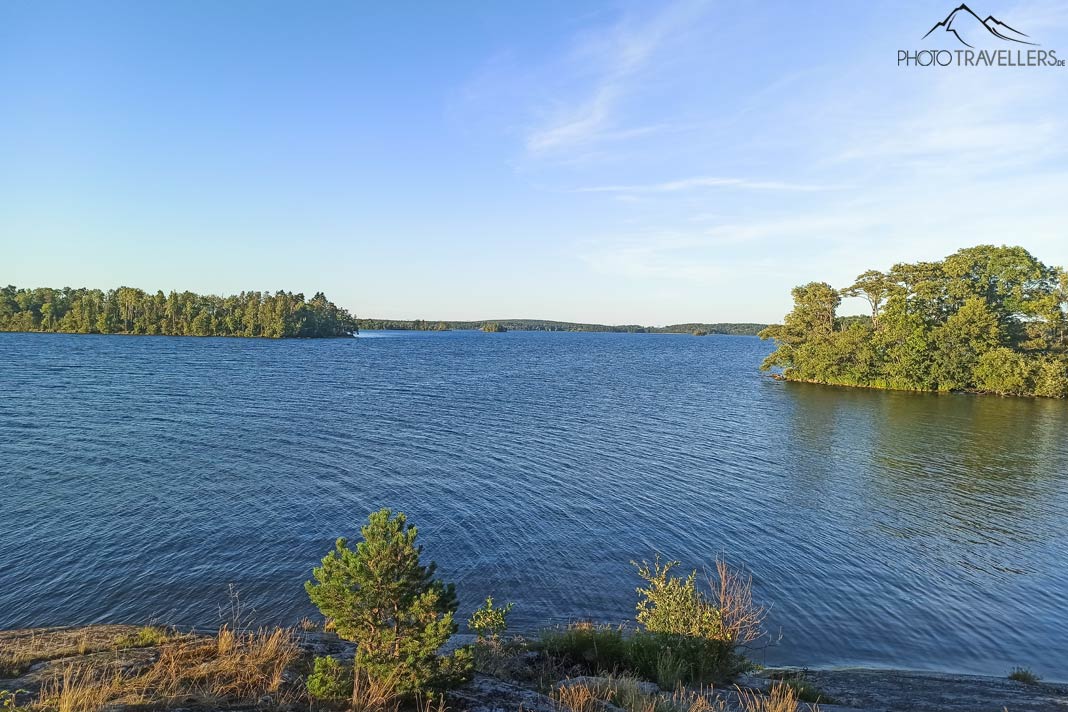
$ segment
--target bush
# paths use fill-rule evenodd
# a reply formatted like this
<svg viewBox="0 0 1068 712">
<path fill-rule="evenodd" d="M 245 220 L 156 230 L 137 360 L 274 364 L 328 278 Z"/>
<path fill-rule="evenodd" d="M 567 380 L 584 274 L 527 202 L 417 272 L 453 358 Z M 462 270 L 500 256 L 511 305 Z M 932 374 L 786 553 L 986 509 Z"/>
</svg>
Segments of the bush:
<svg viewBox="0 0 1068 712">
<path fill-rule="evenodd" d="M 628 639 L 627 654 L 627 666 L 631 672 L 645 679 L 656 681 L 663 689 L 673 689 L 681 683 L 720 684 L 728 681 L 751 666 L 742 655 L 735 652 L 733 645 L 726 641 L 674 634 L 639 631 Z"/>
<path fill-rule="evenodd" d="M 435 564 L 423 565 L 420 561 L 422 548 L 416 545 L 417 529 L 407 525 L 406 516 L 383 509 L 370 515 L 367 524 L 361 528 L 362 540 L 352 550 L 344 538 L 338 539 L 334 548 L 312 572 L 318 583 L 308 582 L 304 585 L 311 599 L 326 617 L 332 620 L 339 636 L 356 643 L 354 687 L 360 686 L 363 675 L 371 686 L 388 684 L 398 695 L 407 696 L 453 685 L 463 680 L 470 670 L 471 650 L 461 649 L 448 659 L 436 653 L 458 629 L 453 617 L 458 606 L 454 588 L 434 578 Z"/>
<path fill-rule="evenodd" d="M 1016 667 L 1011 670 L 1008 676 L 1009 679 L 1021 682 L 1027 684 L 1037 684 L 1040 680 L 1039 676 L 1028 668 L 1022 667 Z"/>
<path fill-rule="evenodd" d="M 626 668 L 628 661 L 627 645 L 621 627 L 595 625 L 590 623 L 577 623 L 567 627 L 542 631 L 540 644 L 546 654 L 569 665 L 578 667 L 587 672 L 601 674 L 611 673 Z"/>
<path fill-rule="evenodd" d="M 629 662 L 634 671 L 665 686 L 673 686 L 679 682 L 721 683 L 729 680 L 750 666 L 738 650 L 763 636 L 761 625 L 767 611 L 753 602 L 751 577 L 741 575 L 722 561 L 717 561 L 715 577 L 708 576 L 705 588 L 699 587 L 696 569 L 684 578 L 671 573 L 680 563 L 672 560 L 662 565 L 658 559 L 651 563 L 635 564 L 646 585 L 638 588 L 637 620 L 646 629 L 634 635 L 629 642 Z"/>
<path fill-rule="evenodd" d="M 306 683 L 309 694 L 313 699 L 336 702 L 349 699 L 353 692 L 353 669 L 331 657 L 316 657 L 314 661 L 314 670 L 308 677 Z"/>
<path fill-rule="evenodd" d="M 1031 364 L 1025 356 L 1009 348 L 1001 347 L 984 353 L 978 360 L 975 366 L 974 373 L 977 389 L 1000 395 L 1020 395 L 1030 393 L 1032 377 Z"/>
<path fill-rule="evenodd" d="M 1034 394 L 1038 396 L 1056 398 L 1068 398 L 1068 357 L 1046 356 L 1039 361 L 1035 369 L 1034 380 Z"/>
<path fill-rule="evenodd" d="M 494 607 L 492 597 L 487 597 L 485 604 L 476 610 L 467 622 L 468 628 L 475 632 L 479 640 L 495 639 L 507 630 L 507 617 L 513 607 L 513 603 L 509 603 L 503 607 Z"/>
<path fill-rule="evenodd" d="M 124 635 L 117 638 L 115 642 L 116 645 L 123 648 L 152 647 L 160 645 L 169 641 L 172 637 L 165 628 L 153 626 L 145 626 L 140 628 L 134 633 Z"/>
</svg>

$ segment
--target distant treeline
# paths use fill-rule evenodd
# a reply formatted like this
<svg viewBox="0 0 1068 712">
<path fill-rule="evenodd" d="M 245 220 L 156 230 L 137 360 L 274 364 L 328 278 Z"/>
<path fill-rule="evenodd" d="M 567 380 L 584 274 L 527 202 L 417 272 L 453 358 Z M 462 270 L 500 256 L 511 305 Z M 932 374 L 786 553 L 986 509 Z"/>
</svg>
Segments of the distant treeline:
<svg viewBox="0 0 1068 712">
<path fill-rule="evenodd" d="M 781 368 L 784 379 L 831 384 L 920 391 L 966 391 L 1068 398 L 1068 271 L 1043 264 L 1022 248 L 986 245 L 963 249 L 939 262 L 899 263 L 886 272 L 869 270 L 843 290 L 821 281 L 794 288 L 794 307 L 782 324 L 768 327 L 760 336 L 777 340 L 778 349 L 765 360 L 762 369 Z M 862 297 L 870 306 L 870 315 L 839 318 L 836 313 L 842 297 Z"/>
<path fill-rule="evenodd" d="M 513 319 L 509 320 L 457 321 L 358 319 L 360 329 L 371 330 L 408 330 L 431 331 L 456 330 L 479 330 L 496 324 L 506 330 L 533 331 L 605 332 L 624 333 L 670 333 L 691 334 L 704 332 L 710 334 L 755 335 L 768 325 L 762 324 L 740 323 L 696 323 L 678 324 L 662 327 L 651 327 L 636 325 L 610 325 L 579 323 L 545 320 Z"/>
<path fill-rule="evenodd" d="M 244 292 L 231 296 L 200 295 L 190 292 L 150 293 L 127 286 L 105 291 L 97 289 L 48 288 L 24 289 L 8 286 L 0 290 L 0 331 L 212 336 L 287 338 L 293 337 L 314 338 L 346 336 L 356 331 L 356 320 L 345 310 L 336 306 L 320 292 L 307 301 L 302 293 L 279 292 Z"/>
</svg>

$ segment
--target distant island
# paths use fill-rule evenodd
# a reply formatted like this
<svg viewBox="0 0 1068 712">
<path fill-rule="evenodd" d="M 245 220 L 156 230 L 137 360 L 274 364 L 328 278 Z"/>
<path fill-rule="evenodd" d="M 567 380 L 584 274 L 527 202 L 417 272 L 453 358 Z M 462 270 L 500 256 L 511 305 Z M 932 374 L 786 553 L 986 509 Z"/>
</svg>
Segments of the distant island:
<svg viewBox="0 0 1068 712">
<path fill-rule="evenodd" d="M 105 291 L 97 289 L 48 288 L 22 289 L 10 285 L 0 290 L 0 331 L 77 333 L 286 338 L 320 338 L 349 336 L 358 331 L 355 318 L 344 309 L 336 306 L 320 292 L 307 301 L 303 294 L 280 291 L 273 293 L 252 291 L 230 296 L 201 295 L 190 292 L 150 293 L 127 286 Z"/>
<path fill-rule="evenodd" d="M 363 330 L 400 330 L 423 331 L 476 330 L 494 333 L 513 331 L 556 331 L 583 332 L 757 335 L 767 324 L 745 323 L 684 323 L 659 327 L 635 325 L 610 325 L 531 319 L 506 319 L 471 321 L 358 319 L 317 292 L 309 301 L 302 293 L 249 291 L 229 296 L 203 295 L 190 292 L 150 292 L 125 286 L 109 290 L 78 288 L 21 288 L 11 285 L 0 289 L 0 331 L 99 334 L 207 336 L 286 338 L 321 338 L 349 336 Z"/>
<path fill-rule="evenodd" d="M 983 245 L 962 249 L 941 261 L 896 264 L 887 272 L 867 270 L 851 285 L 839 290 L 824 282 L 813 282 L 793 289 L 794 307 L 782 324 L 767 327 L 759 336 L 777 341 L 777 349 L 761 364 L 763 370 L 780 369 L 784 380 L 887 389 L 938 392 L 955 391 L 1068 398 L 1068 273 L 1064 268 L 1046 266 L 1021 247 Z M 843 317 L 836 316 L 842 297 L 860 297 L 868 303 L 870 315 Z"/>
<path fill-rule="evenodd" d="M 505 330 L 630 333 L 666 333 L 704 335 L 711 334 L 740 335 L 757 335 L 767 324 L 745 323 L 687 323 L 658 327 L 635 325 L 611 325 L 530 319 L 513 319 L 473 321 L 396 320 L 367 318 L 356 320 L 360 329 L 369 330 L 404 330 L 427 331 L 460 330 L 483 330 L 490 325 L 497 325 Z"/>
</svg>

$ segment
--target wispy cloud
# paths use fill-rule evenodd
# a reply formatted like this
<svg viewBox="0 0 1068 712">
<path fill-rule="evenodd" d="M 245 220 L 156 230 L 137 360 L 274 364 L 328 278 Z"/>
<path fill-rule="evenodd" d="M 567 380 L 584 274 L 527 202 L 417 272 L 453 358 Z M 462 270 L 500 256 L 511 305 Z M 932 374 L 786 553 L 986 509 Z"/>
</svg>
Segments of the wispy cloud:
<svg viewBox="0 0 1068 712">
<path fill-rule="evenodd" d="M 733 188 L 751 190 L 815 192 L 839 189 L 835 186 L 774 181 L 765 181 L 736 178 L 701 176 L 677 180 L 650 184 L 594 186 L 576 189 L 576 192 L 636 194 L 641 193 L 671 193 L 710 188 Z"/>
<path fill-rule="evenodd" d="M 654 132 L 664 127 L 657 125 L 622 126 L 617 114 L 618 107 L 632 89 L 637 78 L 649 65 L 657 52 L 677 34 L 686 30 L 696 18 L 708 9 L 707 3 L 684 0 L 672 3 L 650 18 L 629 13 L 612 26 L 591 32 L 579 38 L 557 71 L 566 76 L 584 77 L 581 86 L 566 93 L 571 95 L 556 99 L 556 106 L 548 110 L 542 120 L 529 128 L 524 142 L 529 153 L 536 154 L 572 148 L 598 142 L 625 139 Z"/>
</svg>

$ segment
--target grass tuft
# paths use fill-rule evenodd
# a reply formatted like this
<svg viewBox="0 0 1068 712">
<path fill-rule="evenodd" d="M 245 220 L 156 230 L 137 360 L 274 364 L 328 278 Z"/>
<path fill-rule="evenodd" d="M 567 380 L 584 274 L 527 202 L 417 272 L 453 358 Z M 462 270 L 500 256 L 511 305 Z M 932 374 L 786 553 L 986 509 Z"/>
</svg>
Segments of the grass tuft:
<svg viewBox="0 0 1068 712">
<path fill-rule="evenodd" d="M 802 702 L 795 687 L 790 685 L 790 680 L 773 683 L 767 694 L 763 695 L 751 691 L 739 689 L 739 700 L 741 708 L 745 712 L 796 712 Z M 819 707 L 814 704 L 809 704 L 808 707 L 811 712 L 819 712 Z"/>
<path fill-rule="evenodd" d="M 167 629 L 157 626 L 143 626 L 135 632 L 120 636 L 115 641 L 115 645 L 120 648 L 134 648 L 153 647 L 161 645 L 175 638 Z"/>
<path fill-rule="evenodd" d="M 1022 667 L 1014 667 L 1010 672 L 1008 676 L 1009 679 L 1028 684 L 1037 684 L 1041 679 L 1038 675 L 1028 668 Z"/>
</svg>

